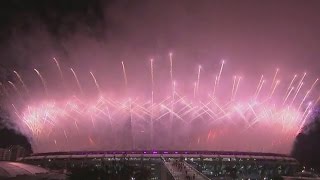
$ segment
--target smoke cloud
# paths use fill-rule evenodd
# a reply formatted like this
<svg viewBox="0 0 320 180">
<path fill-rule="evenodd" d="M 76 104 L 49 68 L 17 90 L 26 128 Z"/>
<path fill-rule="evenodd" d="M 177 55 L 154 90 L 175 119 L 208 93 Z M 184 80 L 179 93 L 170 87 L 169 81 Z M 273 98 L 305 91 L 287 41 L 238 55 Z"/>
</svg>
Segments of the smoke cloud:
<svg viewBox="0 0 320 180">
<path fill-rule="evenodd" d="M 320 16 L 318 10 L 320 5 L 315 1 L 302 2 L 296 1 L 271 1 L 267 3 L 251 1 L 240 2 L 203 0 L 198 2 L 192 1 L 151 1 L 143 0 L 138 3 L 124 0 L 103 2 L 98 0 L 88 1 L 17 1 L 5 3 L 6 11 L 2 11 L 2 24 L 0 46 L 2 50 L 0 54 L 0 79 L 2 83 L 2 105 L 11 115 L 15 129 L 28 136 L 37 151 L 63 150 L 70 149 L 75 150 L 78 146 L 68 147 L 62 146 L 70 136 L 82 137 L 70 128 L 75 123 L 55 124 L 60 133 L 55 136 L 57 142 L 54 144 L 54 136 L 39 140 L 25 127 L 21 126 L 21 122 L 15 113 L 25 116 L 28 108 L 43 106 L 48 100 L 56 106 L 66 103 L 59 103 L 72 97 L 81 97 L 81 101 L 92 102 L 100 95 L 89 72 L 93 73 L 104 95 L 113 99 L 123 100 L 127 97 L 143 99 L 150 99 L 152 87 L 156 103 L 171 94 L 169 52 L 173 52 L 174 78 L 178 91 L 192 98 L 194 93 L 193 85 L 197 80 L 198 65 L 202 65 L 201 77 L 199 83 L 199 99 L 203 100 L 207 98 L 208 93 L 212 93 L 215 79 L 218 74 L 222 59 L 226 62 L 221 81 L 220 89 L 216 90 L 220 100 L 224 102 L 229 99 L 232 93 L 232 84 L 234 75 L 242 78 L 237 97 L 240 102 L 255 93 L 256 88 L 263 73 L 266 83 L 262 89 L 261 96 L 269 96 L 275 69 L 280 68 L 278 77 L 281 81 L 274 97 L 274 103 L 282 104 L 288 86 L 294 74 L 298 74 L 297 83 L 305 71 L 307 74 L 300 92 L 307 91 L 318 76 L 317 71 L 320 65 L 318 60 L 320 41 L 314 36 L 320 32 L 320 26 L 316 25 Z M 157 129 L 153 133 L 158 135 L 159 148 L 165 148 L 179 140 L 184 139 L 176 148 L 188 148 L 195 143 L 199 149 L 214 149 L 239 150 L 289 152 L 297 129 L 285 131 L 291 136 L 285 137 L 279 132 L 283 132 L 284 127 L 269 126 L 269 134 L 260 134 L 259 130 L 267 127 L 254 127 L 246 134 L 239 130 L 240 124 L 224 126 L 208 126 L 208 121 L 196 119 L 198 123 L 192 122 L 186 127 L 176 122 L 172 126 L 182 130 L 177 131 L 175 139 L 171 136 L 160 138 L 164 134 L 170 134 L 168 124 L 164 122 L 155 125 Z M 116 136 L 98 130 L 94 131 L 82 129 L 84 138 L 89 140 L 83 149 L 99 141 L 95 137 L 108 137 L 111 144 Z M 128 129 L 132 129 L 127 111 L 120 119 L 116 133 L 124 139 L 130 139 L 131 135 Z M 150 141 L 151 131 L 148 123 L 135 126 L 139 132 L 144 131 L 149 137 L 135 137 L 141 140 L 141 144 Z M 316 86 L 301 108 L 301 115 L 307 107 L 308 102 L 315 102 L 319 88 Z M 150 79 L 150 58 L 154 58 L 154 86 Z M 125 62 L 128 86 L 124 84 L 121 62 Z M 27 92 L 13 71 L 19 72 L 29 92 Z M 244 139 L 244 145 L 228 146 L 239 140 L 234 137 Z M 81 91 L 70 69 L 76 73 L 82 90 Z M 272 144 L 268 148 L 261 144 L 261 138 Z M 62 78 L 53 59 L 56 58 L 61 68 Z M 304 98 L 304 94 L 297 94 L 297 105 Z M 43 83 L 34 70 L 38 70 L 46 81 Z M 208 146 L 208 137 L 219 137 Z M 18 94 L 8 82 L 12 82 L 17 86 Z M 96 148 L 109 148 L 110 144 L 104 144 Z M 78 126 L 93 126 L 90 121 Z M 241 117 L 233 117 L 234 121 L 240 121 Z M 46 94 L 44 84 L 48 87 L 48 94 Z M 83 115 L 80 119 L 83 121 L 88 117 Z M 119 146 L 120 150 L 133 147 L 124 147 Z M 224 146 L 224 141 L 231 142 Z M 61 118 L 65 122 L 68 118 Z M 281 140 L 274 140 L 278 136 Z M 248 113 L 245 117 L 253 115 Z M 97 122 L 102 123 L 101 118 Z"/>
</svg>

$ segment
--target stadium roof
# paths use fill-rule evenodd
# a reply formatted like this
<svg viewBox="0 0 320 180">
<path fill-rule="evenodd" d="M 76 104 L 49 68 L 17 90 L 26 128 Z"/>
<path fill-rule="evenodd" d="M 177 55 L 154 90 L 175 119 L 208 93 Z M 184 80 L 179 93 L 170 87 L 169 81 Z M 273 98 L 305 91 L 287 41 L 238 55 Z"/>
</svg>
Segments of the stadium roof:
<svg viewBox="0 0 320 180">
<path fill-rule="evenodd" d="M 152 158 L 169 157 L 177 157 L 194 158 L 198 157 L 209 158 L 234 158 L 264 160 L 287 161 L 297 163 L 295 159 L 289 156 L 280 154 L 268 153 L 243 152 L 237 152 L 215 151 L 164 151 L 159 151 L 85 151 L 63 152 L 56 152 L 40 153 L 32 154 L 31 156 L 20 159 L 21 161 L 28 160 L 55 159 L 72 159 L 95 158 L 99 158 L 126 157 L 148 157 Z"/>
</svg>

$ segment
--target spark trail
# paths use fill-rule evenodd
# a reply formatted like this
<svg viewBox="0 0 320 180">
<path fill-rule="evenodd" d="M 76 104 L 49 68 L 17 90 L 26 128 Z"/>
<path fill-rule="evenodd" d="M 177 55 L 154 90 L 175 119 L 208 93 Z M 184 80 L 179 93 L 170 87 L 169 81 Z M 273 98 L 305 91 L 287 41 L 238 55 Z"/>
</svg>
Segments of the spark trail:
<svg viewBox="0 0 320 180">
<path fill-rule="evenodd" d="M 84 94 L 80 83 L 76 74 L 74 70 L 72 69 L 74 68 L 70 68 L 71 71 L 76 81 L 78 87 L 82 95 L 83 94 Z"/>
<path fill-rule="evenodd" d="M 303 85 L 303 81 L 306 75 L 306 73 L 304 73 L 304 74 L 300 80 L 297 86 L 297 87 L 301 86 L 302 83 Z"/>
<path fill-rule="evenodd" d="M 291 107 L 294 102 L 300 90 L 304 83 L 302 82 L 300 83 L 299 84 L 299 85 L 295 94 L 290 104 Z"/>
<path fill-rule="evenodd" d="M 90 71 L 91 76 L 93 79 L 96 87 L 99 93 L 101 94 L 101 90 L 97 80 L 96 79 L 93 73 L 91 72 Z"/>
<path fill-rule="evenodd" d="M 287 94 L 290 90 L 297 76 L 296 74 L 295 74 L 289 85 L 285 94 L 287 95 Z"/>
<path fill-rule="evenodd" d="M 200 78 L 201 73 L 201 69 L 202 69 L 201 65 L 199 65 L 198 68 L 197 80 L 197 84 L 196 89 L 198 95 L 199 92 Z"/>
<path fill-rule="evenodd" d="M 46 95 L 48 95 L 48 90 L 47 85 L 45 80 L 37 69 L 34 69 L 35 73 L 36 72 L 40 79 L 44 88 Z"/>
<path fill-rule="evenodd" d="M 128 87 L 128 81 L 126 71 L 124 62 L 122 60 L 121 64 L 122 62 L 122 67 L 125 84 L 127 90 Z"/>
<path fill-rule="evenodd" d="M 215 76 L 214 86 L 213 89 L 212 96 L 215 97 L 216 89 L 217 88 L 218 76 Z"/>
<path fill-rule="evenodd" d="M 238 79 L 236 87 L 234 92 L 233 101 L 235 99 L 237 92 L 239 88 L 240 82 L 242 78 L 243 77 L 238 77 Z"/>
<path fill-rule="evenodd" d="M 15 84 L 10 81 L 7 82 L 13 87 L 13 88 L 20 97 L 21 95 L 21 94 L 15 85 Z"/>
<path fill-rule="evenodd" d="M 257 96 L 259 89 L 264 77 L 264 75 L 261 75 L 261 77 L 257 86 L 254 96 L 257 97 Z"/>
<path fill-rule="evenodd" d="M 257 93 L 255 97 L 255 99 L 257 99 L 265 82 L 265 80 L 262 80 L 262 81 L 259 88 L 258 89 Z"/>
<path fill-rule="evenodd" d="M 172 55 L 173 55 L 170 51 L 169 55 L 170 65 L 170 75 L 171 85 L 173 85 L 173 62 Z"/>
<path fill-rule="evenodd" d="M 151 59 L 150 60 L 150 66 L 151 80 L 151 107 L 153 106 L 154 102 L 154 72 L 153 61 L 155 60 Z"/>
<path fill-rule="evenodd" d="M 21 83 L 27 94 L 29 94 L 29 91 L 27 87 L 21 77 L 18 72 L 14 71 L 13 71 Z"/>
<path fill-rule="evenodd" d="M 236 82 L 237 76 L 234 76 L 233 79 L 232 91 L 231 96 L 231 100 L 233 100 L 234 91 L 236 86 Z"/>
<path fill-rule="evenodd" d="M 271 93 L 269 97 L 269 99 L 271 99 L 276 89 L 280 82 L 280 80 L 277 80 L 276 83 L 273 88 Z"/>
<path fill-rule="evenodd" d="M 225 61 L 223 59 L 222 61 L 219 73 L 217 83 L 217 85 L 219 85 L 221 77 L 221 76 L 223 69 Z"/>
<path fill-rule="evenodd" d="M 59 63 L 55 57 L 53 57 L 53 59 L 56 65 L 60 75 L 60 79 L 61 77 L 62 82 L 64 82 L 64 79 L 62 71 Z"/>
<path fill-rule="evenodd" d="M 272 83 L 270 88 L 272 89 L 274 85 L 276 79 L 279 71 L 279 68 L 277 68 L 274 76 L 273 79 Z"/>
<path fill-rule="evenodd" d="M 291 93 L 294 89 L 294 87 L 291 87 L 291 88 L 288 93 L 284 99 L 282 106 L 283 104 L 284 106 Z"/>
</svg>

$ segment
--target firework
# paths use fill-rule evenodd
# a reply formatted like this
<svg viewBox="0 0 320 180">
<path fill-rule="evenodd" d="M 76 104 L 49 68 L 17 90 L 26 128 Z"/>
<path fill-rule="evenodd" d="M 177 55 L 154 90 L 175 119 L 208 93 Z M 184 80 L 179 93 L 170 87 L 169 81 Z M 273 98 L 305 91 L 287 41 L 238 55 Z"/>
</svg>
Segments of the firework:
<svg viewBox="0 0 320 180">
<path fill-rule="evenodd" d="M 301 88 L 304 83 L 301 81 L 298 86 L 297 90 L 291 102 L 291 106 L 293 104 Z"/>
<path fill-rule="evenodd" d="M 171 84 L 173 84 L 173 64 L 172 55 L 174 54 L 170 53 L 169 52 L 170 66 L 170 76 Z"/>
<path fill-rule="evenodd" d="M 273 79 L 272 83 L 270 88 L 272 89 L 274 85 L 276 79 L 279 72 L 279 68 L 277 68 L 274 76 Z"/>
<path fill-rule="evenodd" d="M 96 79 L 93 73 L 91 71 L 90 74 L 92 78 L 94 81 L 96 87 L 99 93 L 101 93 L 100 87 L 97 80 Z"/>
<path fill-rule="evenodd" d="M 220 80 L 223 69 L 225 61 L 223 60 L 221 64 L 221 66 L 218 77 L 217 84 L 221 83 L 220 82 Z"/>
<path fill-rule="evenodd" d="M 55 57 L 53 59 L 57 67 L 62 81 L 64 82 L 64 79 L 62 71 L 59 63 Z"/>
<path fill-rule="evenodd" d="M 123 61 L 120 63 L 122 63 L 122 67 L 124 79 L 125 85 L 127 89 L 128 87 L 128 79 L 127 78 L 125 66 Z"/>
<path fill-rule="evenodd" d="M 280 82 L 280 80 L 277 80 L 276 83 L 273 88 L 269 98 L 271 99 L 276 89 Z"/>
<path fill-rule="evenodd" d="M 292 89 L 292 85 L 295 80 L 297 76 L 296 74 L 295 74 L 289 85 L 285 94 L 287 95 L 290 90 Z"/>
<path fill-rule="evenodd" d="M 237 93 L 239 88 L 240 82 L 242 78 L 243 77 L 238 77 L 237 85 L 236 86 L 234 91 L 233 98 L 231 99 L 235 99 Z"/>
<path fill-rule="evenodd" d="M 46 95 L 48 95 L 48 90 L 45 79 L 44 79 L 40 73 L 37 69 L 34 69 L 34 70 L 37 74 L 41 80 L 43 86 L 45 91 Z"/>
<path fill-rule="evenodd" d="M 72 69 L 74 68 L 70 68 L 71 71 L 76 81 L 78 87 L 81 93 L 83 94 L 83 91 L 81 85 L 77 76 L 74 70 Z"/>
<path fill-rule="evenodd" d="M 233 100 L 234 92 L 236 86 L 236 82 L 237 76 L 234 76 L 233 80 L 232 91 L 231 96 L 231 100 Z"/>
<path fill-rule="evenodd" d="M 201 72 L 201 68 L 202 68 L 200 64 L 198 67 L 197 81 L 196 86 L 196 93 L 200 93 L 197 91 L 199 91 L 200 79 Z"/>
<path fill-rule="evenodd" d="M 217 88 L 218 76 L 215 76 L 214 86 L 213 89 L 212 96 L 214 97 L 215 96 L 216 88 Z"/>
<path fill-rule="evenodd" d="M 7 82 L 14 88 L 14 89 L 17 93 L 18 94 L 21 96 L 20 92 L 19 91 L 15 85 L 15 84 L 10 81 Z"/>
<path fill-rule="evenodd" d="M 258 82 L 248 94 L 244 92 L 249 83 L 240 76 L 234 76 L 228 81 L 220 81 L 225 65 L 223 60 L 219 69 L 215 70 L 214 83 L 202 83 L 199 91 L 200 80 L 206 82 L 206 72 L 202 71 L 202 67 L 198 65 L 197 78 L 192 85 L 188 82 L 190 89 L 189 93 L 173 80 L 173 71 L 172 52 L 169 56 L 170 64 L 170 79 L 161 85 L 170 83 L 170 93 L 166 94 L 156 89 L 156 83 L 154 76 L 155 67 L 153 59 L 150 60 L 150 67 L 145 70 L 151 80 L 151 100 L 150 94 L 145 96 L 113 98 L 109 97 L 102 86 L 98 83 L 97 78 L 93 72 L 89 72 L 98 92 L 97 96 L 89 97 L 85 94 L 75 71 L 71 67 L 70 69 L 80 91 L 83 96 L 67 95 L 63 100 L 45 97 L 40 101 L 16 106 L 12 105 L 14 115 L 17 119 L 18 129 L 30 137 L 34 151 L 39 152 L 55 150 L 97 150 L 106 149 L 110 150 L 129 149 L 184 149 L 188 147 L 196 149 L 231 150 L 248 151 L 264 145 L 259 142 L 265 143 L 263 150 L 288 153 L 297 133 L 301 132 L 317 101 L 309 101 L 313 96 L 312 92 L 316 87 L 318 80 L 317 78 L 306 92 L 302 86 L 309 86 L 304 80 L 306 72 L 297 83 L 297 74 L 293 77 L 288 85 L 280 82 L 279 69 L 273 75 L 271 84 L 266 83 L 267 76 L 262 75 L 256 78 Z M 124 81 L 127 90 L 128 88 L 128 76 L 124 62 L 121 62 Z M 47 83 L 38 70 L 34 69 L 40 79 L 47 94 Z M 276 139 L 282 145 L 268 150 L 267 144 L 272 144 Z M 54 59 L 58 67 L 60 76 L 63 80 L 61 68 L 58 61 Z M 16 93 L 21 93 L 12 81 L 8 83 L 15 89 Z M 217 88 L 225 91 L 217 96 Z M 202 93 L 206 88 L 214 91 L 208 93 Z M 262 90 L 270 85 L 270 91 Z M 231 100 L 227 94 L 231 92 Z M 20 76 L 16 73 L 17 77 L 22 80 Z M 222 89 L 229 86 L 231 89 Z M 261 139 L 257 142 L 256 137 Z M 245 143 L 239 145 L 240 141 Z"/>
<path fill-rule="evenodd" d="M 265 81 L 263 79 L 264 76 L 262 74 L 261 77 L 256 89 L 255 94 L 255 96 L 254 94 L 255 98 L 257 98 Z"/>
<path fill-rule="evenodd" d="M 28 95 L 29 91 L 27 87 L 21 77 L 18 72 L 14 71 L 13 70 L 14 73 L 17 77 L 23 86 L 23 87 Z"/>
<path fill-rule="evenodd" d="M 291 87 L 291 88 L 284 99 L 282 106 L 283 105 L 284 105 L 289 97 L 291 93 L 294 89 L 294 87 Z"/>
</svg>

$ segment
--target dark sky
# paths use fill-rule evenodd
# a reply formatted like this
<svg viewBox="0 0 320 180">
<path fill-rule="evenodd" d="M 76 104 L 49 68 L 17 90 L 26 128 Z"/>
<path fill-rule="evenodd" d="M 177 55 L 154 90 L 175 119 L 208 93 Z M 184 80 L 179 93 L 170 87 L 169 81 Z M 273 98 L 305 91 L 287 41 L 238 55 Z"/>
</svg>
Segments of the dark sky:
<svg viewBox="0 0 320 180">
<path fill-rule="evenodd" d="M 63 50 L 71 56 L 72 49 L 80 48 L 74 45 L 77 39 L 90 37 L 108 44 L 114 43 L 112 48 L 128 53 L 138 50 L 147 54 L 153 54 L 165 52 L 172 49 L 176 51 L 191 51 L 194 56 L 204 58 L 224 58 L 238 61 L 242 69 L 256 65 L 261 69 L 267 64 L 259 61 L 268 61 L 272 68 L 290 63 L 290 67 L 293 71 L 303 66 L 302 71 L 306 70 L 314 72 L 318 69 L 317 63 L 318 51 L 320 41 L 318 36 L 320 29 L 318 21 L 320 17 L 319 13 L 320 3 L 316 1 L 216 1 L 205 0 L 197 2 L 191 1 L 152 1 L 142 0 L 138 2 L 124 1 L 72 0 L 62 1 L 36 0 L 26 1 L 18 0 L 8 1 L 1 1 L 1 33 L 2 45 L 10 50 L 18 48 L 22 43 L 30 49 L 39 48 L 34 44 L 43 41 L 41 45 L 45 49 L 55 47 L 59 52 Z M 28 37 L 32 37 L 35 42 L 31 43 Z M 1 59 L 16 58 L 18 57 L 9 57 Z M 30 58 L 28 54 L 25 54 L 26 58 Z"/>
<path fill-rule="evenodd" d="M 128 66 L 143 64 L 142 60 L 152 56 L 161 56 L 171 50 L 180 54 L 184 65 L 194 66 L 198 62 L 205 63 L 217 69 L 219 59 L 224 58 L 232 62 L 230 67 L 256 76 L 262 72 L 267 72 L 277 67 L 284 67 L 286 74 L 308 72 L 312 78 L 318 77 L 320 72 L 320 22 L 320 0 L 286 0 L 280 1 L 276 0 L 260 1 L 252 0 L 236 1 L 228 1 L 202 0 L 198 1 L 188 0 L 175 1 L 169 0 L 159 0 L 153 1 L 143 0 L 139 1 L 121 0 L 117 1 L 79 0 L 1 0 L 0 5 L 0 79 L 3 83 L 9 80 L 14 81 L 12 71 L 14 69 L 25 74 L 27 83 L 33 83 L 34 77 L 26 73 L 35 68 L 49 69 L 51 65 L 47 61 L 53 56 L 60 58 L 65 66 L 89 67 L 97 70 L 105 56 L 105 52 L 111 67 L 119 61 L 114 59 L 126 59 L 133 57 Z M 5 145 L 6 141 L 1 141 L 0 145 Z M 2 133 L 7 133 L 5 129 Z"/>
</svg>

